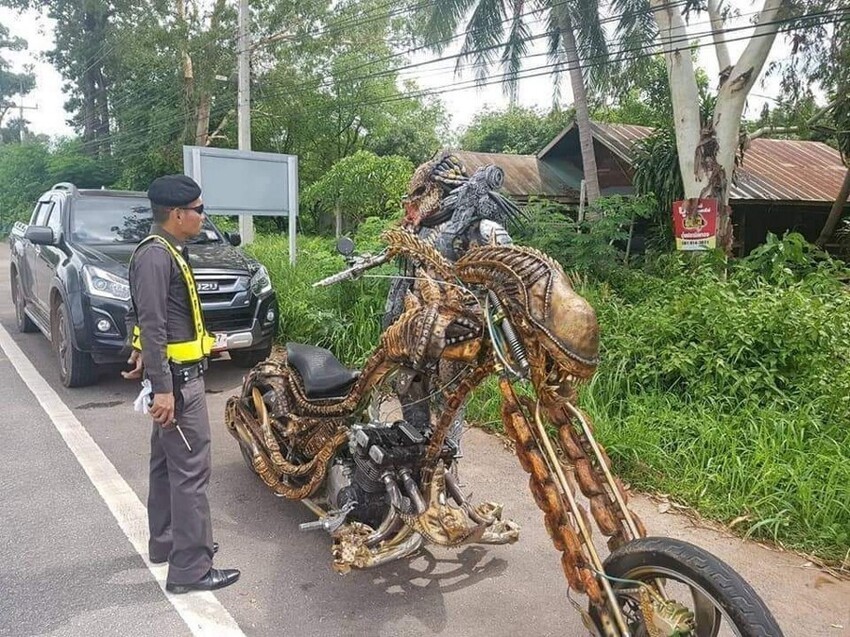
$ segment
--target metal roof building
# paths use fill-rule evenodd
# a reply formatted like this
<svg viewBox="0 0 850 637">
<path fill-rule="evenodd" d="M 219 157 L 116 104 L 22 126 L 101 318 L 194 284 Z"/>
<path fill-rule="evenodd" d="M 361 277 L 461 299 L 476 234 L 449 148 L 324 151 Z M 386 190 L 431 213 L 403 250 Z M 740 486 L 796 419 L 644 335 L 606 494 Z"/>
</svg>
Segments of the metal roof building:
<svg viewBox="0 0 850 637">
<path fill-rule="evenodd" d="M 743 156 L 743 163 L 736 171 L 730 195 L 737 253 L 745 253 L 764 241 L 768 231 L 780 235 L 790 230 L 799 232 L 812 242 L 816 238 L 841 187 L 846 170 L 838 151 L 820 142 L 758 138 L 751 141 Z M 471 170 L 488 163 L 499 165 L 506 173 L 506 192 L 521 203 L 535 197 L 555 200 L 568 204 L 578 204 L 583 171 L 577 127 L 573 124 L 566 128 L 536 155 L 521 155 L 457 152 Z M 593 134 L 600 188 L 603 195 L 635 193 L 632 184 L 635 144 L 653 133 L 653 129 L 641 126 L 592 122 Z"/>
<path fill-rule="evenodd" d="M 833 202 L 841 187 L 846 170 L 838 151 L 821 142 L 759 138 L 751 141 L 743 156 L 743 163 L 736 172 L 730 196 L 732 200 L 784 201 L 791 202 Z M 653 133 L 653 128 L 641 126 L 592 122 L 594 140 L 612 153 L 629 169 L 633 161 L 635 144 Z M 536 156 L 541 160 L 558 156 L 558 150 L 570 146 L 574 136 L 577 140 L 577 128 L 573 125 L 564 130 Z"/>
</svg>

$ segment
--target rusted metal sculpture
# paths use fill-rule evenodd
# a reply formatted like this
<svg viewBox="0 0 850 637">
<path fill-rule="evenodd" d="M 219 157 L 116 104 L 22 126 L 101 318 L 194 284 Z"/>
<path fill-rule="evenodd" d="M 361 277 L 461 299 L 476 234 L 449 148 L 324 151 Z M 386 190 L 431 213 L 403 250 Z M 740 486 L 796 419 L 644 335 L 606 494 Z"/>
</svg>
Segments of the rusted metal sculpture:
<svg viewBox="0 0 850 637">
<path fill-rule="evenodd" d="M 433 246 L 405 229 L 385 232 L 386 252 L 354 268 L 358 272 L 400 256 L 417 266 L 417 292 L 407 294 L 402 313 L 384 332 L 361 372 L 346 370 L 327 350 L 289 343 L 285 356 L 259 364 L 246 376 L 241 393 L 227 401 L 226 426 L 238 442 L 250 467 L 275 494 L 306 503 L 320 518 L 304 527 L 325 529 L 333 539 L 333 565 L 339 572 L 376 566 L 415 553 L 425 542 L 451 547 L 472 543 L 511 543 L 518 540 L 519 526 L 503 517 L 501 504 L 468 502 L 456 479 L 457 449 L 449 434 L 455 414 L 472 391 L 490 376 L 498 376 L 502 402 L 501 416 L 555 547 L 569 587 L 589 597 L 589 611 L 581 611 L 588 628 L 601 635 L 713 635 L 726 605 L 707 594 L 695 593 L 696 611 L 668 598 L 661 581 L 670 571 L 627 570 L 617 578 L 608 574 L 635 554 L 616 555 L 641 543 L 647 531 L 628 505 L 628 492 L 613 474 L 608 456 L 595 438 L 590 420 L 576 405 L 576 387 L 592 377 L 598 365 L 599 331 L 595 310 L 576 292 L 560 264 L 535 249 L 510 245 L 475 246 L 453 263 Z M 443 393 L 442 410 L 427 424 L 388 420 L 373 412 L 375 395 L 391 380 L 403 388 L 415 375 L 434 375 L 447 360 L 459 371 L 453 378 L 431 385 Z M 616 559 L 603 561 L 593 542 L 594 525 L 605 538 Z M 772 621 L 760 599 L 749 601 Z M 515 391 L 522 384 L 532 391 Z"/>
</svg>

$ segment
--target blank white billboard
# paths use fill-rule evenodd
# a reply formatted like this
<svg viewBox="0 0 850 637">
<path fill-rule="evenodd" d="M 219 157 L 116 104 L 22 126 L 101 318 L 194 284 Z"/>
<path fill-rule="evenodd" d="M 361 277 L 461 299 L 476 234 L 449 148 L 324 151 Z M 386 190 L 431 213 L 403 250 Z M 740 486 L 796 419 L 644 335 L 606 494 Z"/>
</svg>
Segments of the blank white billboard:
<svg viewBox="0 0 850 637">
<path fill-rule="evenodd" d="M 205 211 L 215 214 L 249 214 L 253 216 L 297 216 L 299 203 L 298 194 L 298 157 L 293 155 L 191 146 L 183 146 L 184 173 L 194 179 L 202 188 Z"/>
</svg>

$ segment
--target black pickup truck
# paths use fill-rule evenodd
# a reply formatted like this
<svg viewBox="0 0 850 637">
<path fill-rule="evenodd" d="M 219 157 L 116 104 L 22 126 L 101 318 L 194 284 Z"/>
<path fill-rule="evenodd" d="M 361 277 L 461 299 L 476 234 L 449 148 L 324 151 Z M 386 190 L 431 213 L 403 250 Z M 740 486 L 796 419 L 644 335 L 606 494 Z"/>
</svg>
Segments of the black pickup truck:
<svg viewBox="0 0 850 637">
<path fill-rule="evenodd" d="M 53 343 L 62 383 L 70 388 L 94 383 L 99 365 L 124 363 L 128 357 L 125 318 L 130 306 L 127 264 L 135 247 L 148 234 L 152 220 L 149 199 L 141 192 L 78 189 L 71 183 L 58 183 L 37 202 L 29 224 L 16 224 L 11 233 L 11 283 L 18 330 L 25 332 L 40 330 Z M 240 242 L 239 234 L 221 233 L 208 218 L 199 237 L 189 243 L 189 252 L 208 329 L 217 336 L 213 356 L 218 359 L 226 351 L 235 364 L 249 368 L 269 355 L 278 324 L 277 300 L 266 268 L 236 248 Z"/>
</svg>

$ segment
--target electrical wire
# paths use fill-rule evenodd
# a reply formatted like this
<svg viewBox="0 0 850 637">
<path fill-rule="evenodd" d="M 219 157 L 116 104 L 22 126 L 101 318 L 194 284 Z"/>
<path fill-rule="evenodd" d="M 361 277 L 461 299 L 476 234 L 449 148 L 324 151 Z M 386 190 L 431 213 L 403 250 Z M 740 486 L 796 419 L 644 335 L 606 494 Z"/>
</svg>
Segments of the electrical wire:
<svg viewBox="0 0 850 637">
<path fill-rule="evenodd" d="M 402 100 L 433 96 L 495 84 L 513 75 L 518 81 L 552 73 L 561 73 L 565 71 L 590 68 L 609 62 L 610 53 L 597 62 L 587 62 L 571 67 L 564 66 L 561 62 L 521 70 L 515 75 L 508 73 L 492 77 L 488 81 L 472 80 L 454 83 L 379 100 L 352 102 L 341 105 L 342 107 L 374 105 Z M 657 49 L 688 41 L 698 36 L 690 32 L 677 37 L 664 38 L 659 42 L 652 43 L 653 51 L 641 52 L 647 46 L 625 48 L 613 53 L 621 56 L 631 52 L 630 58 L 637 58 L 654 56 L 660 53 Z M 424 64 L 420 63 L 355 78 L 359 81 L 399 72 L 409 68 L 419 67 Z M 830 12 L 823 12 L 804 17 L 808 20 L 819 18 L 835 18 L 847 15 L 848 10 L 837 10 Z M 718 33 L 730 33 L 753 28 L 752 25 L 724 28 Z M 765 34 L 755 34 L 729 40 L 731 42 L 759 37 L 772 37 L 776 34 L 772 32 Z M 285 90 L 288 96 L 297 96 L 306 92 L 314 92 L 316 87 L 303 88 L 299 91 Z M 801 18 L 788 18 L 763 24 L 779 24 L 798 23 Z M 263 90 L 265 98 L 274 98 L 279 94 Z M 428 61 L 429 64 L 446 59 L 456 59 L 456 55 Z M 103 142 L 123 133 L 123 131 L 97 140 Z M 181 114 L 173 120 L 183 120 L 185 115 Z M 709 35 L 714 32 L 710 30 L 698 35 Z M 697 44 L 692 44 L 684 49 L 694 49 Z M 534 57 L 541 54 L 533 54 L 522 58 Z M 527 71 L 543 71 L 547 72 L 531 73 Z"/>
</svg>

